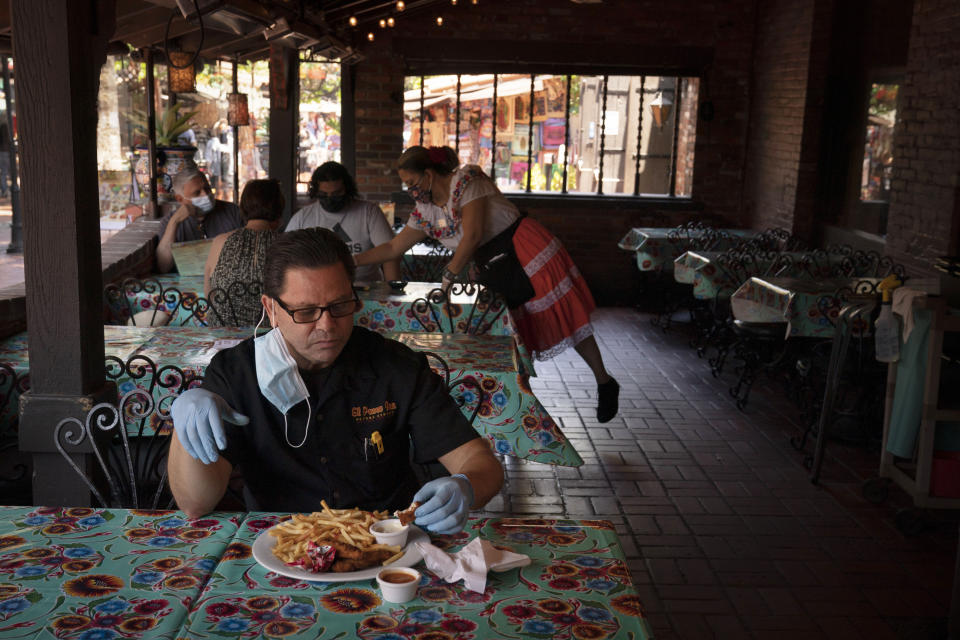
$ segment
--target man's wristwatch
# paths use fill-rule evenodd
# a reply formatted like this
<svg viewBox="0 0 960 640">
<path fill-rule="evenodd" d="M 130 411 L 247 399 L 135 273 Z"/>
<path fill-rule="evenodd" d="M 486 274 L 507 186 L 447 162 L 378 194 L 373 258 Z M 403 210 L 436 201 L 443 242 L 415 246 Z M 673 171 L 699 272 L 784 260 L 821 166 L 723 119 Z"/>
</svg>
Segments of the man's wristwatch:
<svg viewBox="0 0 960 640">
<path fill-rule="evenodd" d="M 459 277 L 458 275 L 447 268 L 445 268 L 443 272 L 442 279 L 452 282 L 457 282 Z"/>
</svg>

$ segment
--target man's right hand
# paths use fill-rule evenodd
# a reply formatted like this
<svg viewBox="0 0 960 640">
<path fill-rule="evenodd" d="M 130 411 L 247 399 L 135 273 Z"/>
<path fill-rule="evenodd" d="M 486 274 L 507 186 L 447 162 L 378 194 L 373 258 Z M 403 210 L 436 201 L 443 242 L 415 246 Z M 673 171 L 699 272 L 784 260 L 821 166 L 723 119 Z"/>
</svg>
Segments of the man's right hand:
<svg viewBox="0 0 960 640">
<path fill-rule="evenodd" d="M 227 442 L 222 423 L 226 421 L 236 425 L 246 425 L 250 418 L 235 411 L 218 395 L 200 388 L 194 388 L 184 392 L 175 400 L 171 408 L 171 413 L 178 438 L 184 449 L 190 456 L 205 464 L 211 464 L 219 458 L 217 450 L 226 448 Z"/>
</svg>

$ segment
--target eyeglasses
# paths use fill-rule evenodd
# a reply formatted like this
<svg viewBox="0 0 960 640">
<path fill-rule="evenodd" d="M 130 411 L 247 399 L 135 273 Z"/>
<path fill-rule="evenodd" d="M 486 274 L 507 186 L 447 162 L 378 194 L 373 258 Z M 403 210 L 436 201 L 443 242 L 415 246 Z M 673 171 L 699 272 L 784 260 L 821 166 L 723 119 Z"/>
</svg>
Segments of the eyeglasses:
<svg viewBox="0 0 960 640">
<path fill-rule="evenodd" d="M 290 315 L 294 323 L 313 323 L 320 319 L 325 311 L 335 318 L 344 317 L 350 315 L 355 312 L 356 306 L 359 300 L 355 293 L 351 300 L 335 302 L 325 306 L 317 306 L 295 309 L 291 309 L 278 298 L 274 298 L 281 308 Z"/>
</svg>

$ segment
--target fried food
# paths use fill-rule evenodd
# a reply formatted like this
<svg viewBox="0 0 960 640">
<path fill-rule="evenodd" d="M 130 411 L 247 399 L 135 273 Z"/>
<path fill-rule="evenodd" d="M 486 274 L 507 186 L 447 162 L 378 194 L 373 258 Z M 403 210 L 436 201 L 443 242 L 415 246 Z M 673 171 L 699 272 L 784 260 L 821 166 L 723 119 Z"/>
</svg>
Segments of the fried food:
<svg viewBox="0 0 960 640">
<path fill-rule="evenodd" d="M 370 512 L 357 509 L 331 509 L 325 501 L 320 501 L 324 511 L 308 514 L 295 514 L 288 520 L 271 529 L 269 534 L 277 539 L 272 553 L 287 565 L 300 566 L 310 571 L 350 572 L 389 563 L 402 556 L 403 552 L 400 546 L 377 544 L 373 535 L 369 533 L 370 524 L 388 517 L 387 511 Z M 332 565 L 320 560 L 321 556 L 328 557 L 332 554 L 316 554 L 318 546 L 332 547 L 335 551 Z"/>
<path fill-rule="evenodd" d="M 394 512 L 394 517 L 398 518 L 402 525 L 407 525 L 415 521 L 415 510 L 423 503 L 415 501 L 414 500 L 408 508 L 402 511 L 398 510 Z"/>
</svg>

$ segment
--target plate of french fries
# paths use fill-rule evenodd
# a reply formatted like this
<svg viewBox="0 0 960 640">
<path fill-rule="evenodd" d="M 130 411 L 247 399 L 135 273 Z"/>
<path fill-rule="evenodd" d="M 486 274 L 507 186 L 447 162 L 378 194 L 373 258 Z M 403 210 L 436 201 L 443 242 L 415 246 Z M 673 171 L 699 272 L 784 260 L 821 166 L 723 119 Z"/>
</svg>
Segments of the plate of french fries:
<svg viewBox="0 0 960 640">
<path fill-rule="evenodd" d="M 374 578 L 384 566 L 409 567 L 421 562 L 422 556 L 414 543 L 421 540 L 429 541 L 428 535 L 412 524 L 404 547 L 378 544 L 368 528 L 375 522 L 391 517 L 387 511 L 366 511 L 359 509 L 332 509 L 322 500 L 323 511 L 306 514 L 296 514 L 261 533 L 254 542 L 252 552 L 256 561 L 270 571 L 297 579 L 324 582 L 344 582 Z"/>
</svg>

